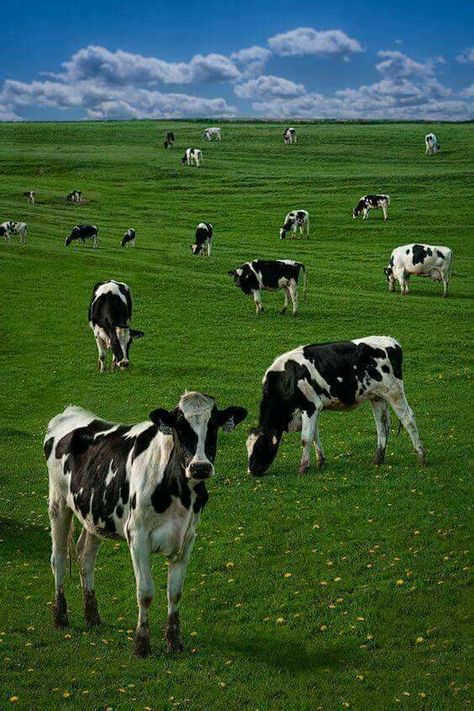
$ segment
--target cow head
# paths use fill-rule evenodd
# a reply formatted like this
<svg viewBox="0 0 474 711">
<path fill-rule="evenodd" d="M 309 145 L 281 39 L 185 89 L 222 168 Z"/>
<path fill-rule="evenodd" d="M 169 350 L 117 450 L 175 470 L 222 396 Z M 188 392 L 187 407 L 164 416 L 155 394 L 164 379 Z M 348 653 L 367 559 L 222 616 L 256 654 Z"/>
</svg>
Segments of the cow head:
<svg viewBox="0 0 474 711">
<path fill-rule="evenodd" d="M 202 252 L 204 245 L 195 243 L 191 245 L 191 249 L 193 254 L 196 255 L 200 254 Z"/>
<path fill-rule="evenodd" d="M 66 238 L 65 242 L 65 246 L 69 246 L 73 240 L 78 239 L 80 233 L 78 227 L 74 227 L 72 230 L 70 235 Z"/>
<path fill-rule="evenodd" d="M 246 294 L 252 294 L 252 284 L 251 284 L 253 276 L 254 276 L 250 269 L 245 265 L 244 267 L 240 267 L 234 270 L 228 271 L 228 275 L 233 277 L 235 285 L 239 288 Z"/>
<path fill-rule="evenodd" d="M 124 324 L 108 324 L 107 332 L 109 333 L 110 345 L 116 365 L 123 369 L 127 368 L 130 364 L 129 357 L 129 349 L 134 338 L 140 338 L 144 336 L 144 332 L 133 329 Z"/>
<path fill-rule="evenodd" d="M 187 392 L 181 398 L 178 406 L 172 412 L 162 409 L 158 409 L 150 413 L 149 417 L 159 428 L 165 434 L 172 435 L 179 452 L 187 480 L 201 481 L 214 475 L 214 462 L 216 454 L 218 429 L 222 426 L 225 431 L 232 431 L 247 415 L 247 410 L 241 407 L 232 406 L 222 410 L 218 409 L 213 398 L 198 392 Z"/>
<path fill-rule="evenodd" d="M 352 215 L 353 219 L 355 219 L 359 216 L 358 215 L 362 213 L 364 208 L 364 205 L 362 201 L 361 200 L 353 210 Z"/>
<path fill-rule="evenodd" d="M 272 430 L 265 432 L 259 428 L 251 430 L 246 443 L 248 455 L 248 472 L 254 476 L 261 476 L 266 472 L 276 457 L 281 439 L 281 433 L 276 430 Z"/>
</svg>

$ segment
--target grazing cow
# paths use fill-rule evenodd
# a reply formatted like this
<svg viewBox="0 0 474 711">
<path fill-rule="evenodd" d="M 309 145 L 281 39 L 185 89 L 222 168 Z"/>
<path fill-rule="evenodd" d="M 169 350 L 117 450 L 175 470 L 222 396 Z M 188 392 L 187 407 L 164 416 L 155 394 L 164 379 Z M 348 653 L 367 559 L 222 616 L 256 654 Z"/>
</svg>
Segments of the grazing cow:
<svg viewBox="0 0 474 711">
<path fill-rule="evenodd" d="M 74 190 L 67 195 L 67 201 L 77 203 L 81 203 L 82 201 L 82 191 L 76 190 Z"/>
<path fill-rule="evenodd" d="M 414 416 L 405 396 L 402 375 L 402 348 L 393 338 L 372 336 L 351 341 L 301 346 L 277 358 L 266 372 L 263 381 L 263 393 L 258 427 L 251 431 L 247 443 L 249 473 L 259 476 L 265 473 L 275 458 L 284 432 L 301 431 L 303 453 L 300 465 L 300 473 L 304 473 L 309 469 L 311 443 L 315 442 L 318 466 L 322 466 L 325 458 L 319 435 L 317 419 L 322 410 L 350 409 L 367 400 L 371 403 L 377 434 L 376 464 L 383 464 L 390 426 L 389 403 L 407 431 L 417 453 L 420 464 L 424 464 L 424 451 L 419 436 Z"/>
<path fill-rule="evenodd" d="M 449 280 L 452 263 L 452 251 L 449 247 L 421 244 L 408 244 L 395 248 L 392 252 L 389 263 L 384 272 L 387 278 L 389 291 L 394 291 L 396 280 L 400 283 L 401 295 L 407 295 L 409 291 L 409 280 L 411 275 L 430 277 L 433 281 L 443 281 L 443 296 L 447 297 Z"/>
<path fill-rule="evenodd" d="M 284 140 L 285 144 L 290 144 L 297 143 L 297 140 L 296 129 L 292 127 L 288 127 L 284 132 Z"/>
<path fill-rule="evenodd" d="M 7 221 L 0 224 L 0 237 L 3 237 L 5 241 L 10 241 L 11 235 L 18 235 L 19 237 L 20 244 L 27 243 L 27 224 L 23 222 Z"/>
<path fill-rule="evenodd" d="M 214 137 L 217 141 L 221 141 L 221 129 L 217 127 L 209 127 L 211 128 L 207 128 L 203 131 L 202 138 L 207 141 L 211 141 Z"/>
<path fill-rule="evenodd" d="M 98 228 L 93 225 L 76 225 L 72 230 L 70 235 L 66 238 L 65 242 L 65 246 L 69 246 L 73 240 L 76 244 L 78 240 L 82 240 L 82 244 L 85 245 L 85 240 L 89 239 L 93 240 L 93 247 L 96 248 L 97 246 L 98 234 Z"/>
<path fill-rule="evenodd" d="M 198 168 L 202 159 L 202 153 L 201 149 L 191 148 L 186 149 L 184 157 L 181 160 L 181 164 L 184 165 L 184 164 L 191 165 L 194 163 Z"/>
<path fill-rule="evenodd" d="M 166 134 L 164 144 L 165 149 L 167 149 L 172 148 L 174 143 L 175 139 L 174 133 L 172 131 L 168 131 Z"/>
<path fill-rule="evenodd" d="M 284 314 L 287 309 L 290 297 L 292 302 L 292 315 L 296 315 L 298 307 L 298 296 L 297 285 L 300 272 L 303 272 L 303 293 L 306 300 L 306 290 L 307 282 L 305 264 L 291 260 L 254 260 L 244 264 L 237 268 L 227 273 L 234 278 L 235 285 L 241 289 L 245 294 L 253 296 L 257 315 L 264 311 L 261 299 L 261 290 L 273 291 L 283 289 L 285 294 L 284 308 L 279 313 Z"/>
<path fill-rule="evenodd" d="M 105 372 L 105 359 L 108 348 L 112 351 L 112 369 L 116 367 L 125 368 L 129 367 L 129 350 L 133 339 L 143 337 L 145 333 L 129 328 L 132 315 L 132 301 L 129 287 L 124 283 L 111 280 L 110 281 L 97 283 L 94 287 L 88 313 L 88 320 L 95 337 L 99 354 L 98 366 L 101 372 Z"/>
<path fill-rule="evenodd" d="M 129 228 L 122 238 L 121 245 L 122 247 L 127 246 L 125 245 L 135 247 L 136 232 L 134 228 Z"/>
<path fill-rule="evenodd" d="M 288 233 L 290 233 L 294 239 L 296 236 L 298 230 L 299 230 L 301 237 L 309 238 L 309 213 L 305 210 L 296 210 L 290 212 L 286 215 L 284 224 L 280 231 L 280 239 L 285 239 Z"/>
<path fill-rule="evenodd" d="M 219 426 L 228 431 L 233 430 L 248 414 L 244 408 L 232 406 L 220 411 L 212 397 L 196 392 L 184 393 L 174 410 L 157 409 L 150 413 L 149 420 L 131 426 L 106 422 L 80 407 L 70 406 L 50 421 L 44 443 L 44 449 L 49 475 L 49 512 L 52 542 L 51 566 L 55 581 L 55 595 L 52 610 L 55 627 L 68 626 L 67 605 L 64 590 L 68 544 L 72 548 L 72 523 L 74 515 L 83 527 L 75 548 L 82 583 L 85 621 L 89 627 L 101 624 L 94 587 L 94 570 L 99 546 L 103 539 L 125 539 L 129 545 L 136 582 L 138 620 L 135 638 L 135 653 L 141 657 L 150 654 L 149 609 L 155 593 L 151 567 L 151 554 L 159 551 L 168 561 L 168 614 L 165 636 L 169 650 L 183 652 L 178 605 L 200 515 L 209 498 L 204 481 L 213 476 Z"/>
<path fill-rule="evenodd" d="M 35 204 L 36 192 L 34 191 L 27 191 L 23 193 L 23 196 L 27 197 L 27 202 L 30 204 Z"/>
<path fill-rule="evenodd" d="M 425 154 L 433 155 L 440 151 L 440 145 L 436 136 L 434 133 L 430 133 L 425 136 L 425 143 L 426 147 Z"/>
<path fill-rule="evenodd" d="M 364 220 L 369 218 L 369 211 L 372 209 L 382 209 L 384 217 L 384 221 L 387 221 L 388 217 L 387 209 L 390 204 L 390 196 L 381 194 L 379 195 L 366 195 L 361 198 L 353 211 L 353 218 L 355 219 L 362 212 Z"/>
<path fill-rule="evenodd" d="M 200 254 L 204 255 L 207 247 L 207 255 L 210 256 L 211 252 L 211 244 L 213 232 L 212 224 L 208 223 L 204 223 L 200 222 L 197 226 L 195 233 L 195 241 L 193 245 L 191 245 L 192 253 L 196 255 Z"/>
</svg>

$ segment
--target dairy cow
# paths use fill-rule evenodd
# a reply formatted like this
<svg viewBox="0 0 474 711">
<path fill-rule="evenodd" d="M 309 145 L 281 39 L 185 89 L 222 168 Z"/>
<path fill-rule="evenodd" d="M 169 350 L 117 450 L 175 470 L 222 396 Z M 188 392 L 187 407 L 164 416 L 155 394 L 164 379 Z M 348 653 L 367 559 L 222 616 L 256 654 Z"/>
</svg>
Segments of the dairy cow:
<svg viewBox="0 0 474 711">
<path fill-rule="evenodd" d="M 374 195 L 366 195 L 361 198 L 353 211 L 353 216 L 354 220 L 358 215 L 362 214 L 364 220 L 369 218 L 369 211 L 372 209 L 382 209 L 384 217 L 384 221 L 387 221 L 388 217 L 388 207 L 390 204 L 390 196 L 382 194 L 378 195 L 372 194 Z"/>
<path fill-rule="evenodd" d="M 191 165 L 195 164 L 198 168 L 202 159 L 202 150 L 195 148 L 187 148 L 183 157 L 181 160 L 182 165 Z"/>
<path fill-rule="evenodd" d="M 393 250 L 388 266 L 384 270 L 388 283 L 389 290 L 394 292 L 396 280 L 400 285 L 401 294 L 406 296 L 409 292 L 409 280 L 411 275 L 428 277 L 435 281 L 443 282 L 443 296 L 447 296 L 452 263 L 452 250 L 447 247 L 415 243 L 403 245 Z"/>
<path fill-rule="evenodd" d="M 79 240 L 83 241 L 82 242 L 83 246 L 85 245 L 85 240 L 92 240 L 93 244 L 93 248 L 97 248 L 98 236 L 98 228 L 94 225 L 84 225 L 82 224 L 74 226 L 70 234 L 65 241 L 65 246 L 69 246 L 73 241 L 76 245 Z"/>
<path fill-rule="evenodd" d="M 174 143 L 175 139 L 174 133 L 172 131 L 168 131 L 165 136 L 164 145 L 165 149 L 169 149 L 172 148 Z"/>
<path fill-rule="evenodd" d="M 284 140 L 285 144 L 290 144 L 297 143 L 297 138 L 296 129 L 292 127 L 288 127 L 284 132 Z"/>
<path fill-rule="evenodd" d="M 221 129 L 217 127 L 209 127 L 211 128 L 207 128 L 203 131 L 202 138 L 207 141 L 211 141 L 214 137 L 217 141 L 221 141 Z"/>
<path fill-rule="evenodd" d="M 207 256 L 210 256 L 211 252 L 211 246 L 213 231 L 212 223 L 202 223 L 202 222 L 197 225 L 195 233 L 195 240 L 191 247 L 192 253 L 196 255 L 203 255 L 207 252 Z"/>
<path fill-rule="evenodd" d="M 290 212 L 286 215 L 284 223 L 280 231 L 280 239 L 285 239 L 289 232 L 292 237 L 296 237 L 298 230 L 302 238 L 303 237 L 309 238 L 309 213 L 305 210 L 295 210 Z"/>
<path fill-rule="evenodd" d="M 432 155 L 436 154 L 440 149 L 440 145 L 436 136 L 434 133 L 428 133 L 425 137 L 425 144 L 426 148 L 425 150 L 425 154 Z"/>
<path fill-rule="evenodd" d="M 292 315 L 296 315 L 298 307 L 298 293 L 297 286 L 300 273 L 303 273 L 303 293 L 306 300 L 307 275 L 304 264 L 291 260 L 254 260 L 244 264 L 237 268 L 227 273 L 234 278 L 235 285 L 241 289 L 244 293 L 253 297 L 255 303 L 257 315 L 264 311 L 261 299 L 261 290 L 273 291 L 283 289 L 285 296 L 284 306 L 280 313 L 285 314 L 291 297 L 292 304 Z"/>
<path fill-rule="evenodd" d="M 30 204 L 35 204 L 36 196 L 36 192 L 31 190 L 32 191 L 27 191 L 23 193 L 23 196 L 27 198 L 27 202 Z"/>
<path fill-rule="evenodd" d="M 130 246 L 135 247 L 136 232 L 134 228 L 129 228 L 125 233 L 122 239 L 121 244 L 122 247 L 126 246 Z"/>
<path fill-rule="evenodd" d="M 10 241 L 11 235 L 18 235 L 19 237 L 20 244 L 27 242 L 27 224 L 23 222 L 7 221 L 0 224 L 0 237 L 3 237 L 4 241 Z"/>
</svg>

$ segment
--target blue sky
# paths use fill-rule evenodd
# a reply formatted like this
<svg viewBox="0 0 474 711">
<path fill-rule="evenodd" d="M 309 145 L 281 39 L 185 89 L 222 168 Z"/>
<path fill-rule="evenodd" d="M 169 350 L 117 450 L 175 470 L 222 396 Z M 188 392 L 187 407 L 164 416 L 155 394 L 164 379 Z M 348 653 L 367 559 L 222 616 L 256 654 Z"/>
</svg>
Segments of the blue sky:
<svg viewBox="0 0 474 711">
<path fill-rule="evenodd" d="M 398 0 L 394 2 L 333 0 L 292 2 L 287 0 L 229 2 L 225 0 L 134 2 L 100 0 L 85 4 L 2 0 L 2 58 L 0 64 L 0 120 L 31 119 L 140 118 L 252 116 L 283 118 L 408 118 L 465 120 L 474 116 L 474 1 Z"/>
</svg>

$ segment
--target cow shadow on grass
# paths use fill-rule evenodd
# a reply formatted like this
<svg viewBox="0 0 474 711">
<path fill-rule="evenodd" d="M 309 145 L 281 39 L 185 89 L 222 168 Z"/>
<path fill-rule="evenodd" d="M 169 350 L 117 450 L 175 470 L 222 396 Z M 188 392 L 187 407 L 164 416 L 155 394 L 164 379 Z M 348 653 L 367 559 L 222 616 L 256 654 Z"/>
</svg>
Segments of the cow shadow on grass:
<svg viewBox="0 0 474 711">
<path fill-rule="evenodd" d="M 0 551 L 3 557 L 9 559 L 14 556 L 17 557 L 19 551 L 27 558 L 39 558 L 48 561 L 51 550 L 51 540 L 47 527 L 29 524 L 23 524 L 15 519 L 5 518 L 0 518 L 0 537 L 2 541 L 0 544 Z"/>
</svg>

